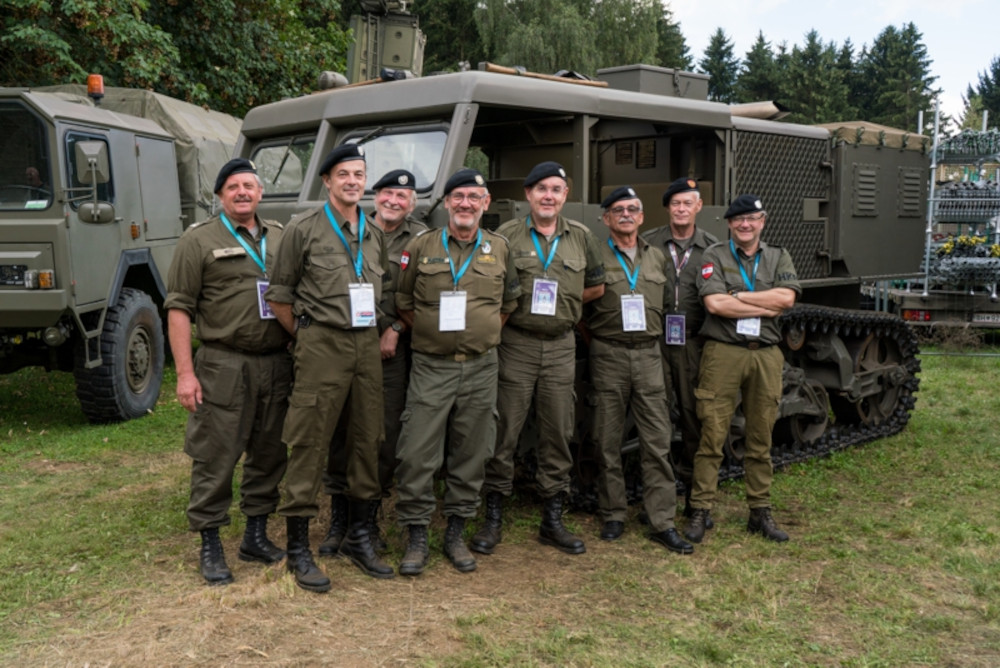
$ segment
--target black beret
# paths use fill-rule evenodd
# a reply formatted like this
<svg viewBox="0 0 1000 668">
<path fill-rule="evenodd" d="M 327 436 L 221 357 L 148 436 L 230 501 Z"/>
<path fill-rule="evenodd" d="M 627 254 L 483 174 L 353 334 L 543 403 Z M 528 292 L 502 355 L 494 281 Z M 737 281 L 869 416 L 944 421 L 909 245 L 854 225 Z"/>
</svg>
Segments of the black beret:
<svg viewBox="0 0 1000 668">
<path fill-rule="evenodd" d="M 745 194 L 737 196 L 730 205 L 724 216 L 725 220 L 738 215 L 749 213 L 760 212 L 764 210 L 761 200 L 758 196 L 750 194 Z"/>
<path fill-rule="evenodd" d="M 229 177 L 234 174 L 241 173 L 251 173 L 256 174 L 256 167 L 252 161 L 242 158 L 234 158 L 226 163 L 220 170 L 215 182 L 214 193 L 218 194 L 221 190 Z"/>
<path fill-rule="evenodd" d="M 387 173 L 373 186 L 373 190 L 377 191 L 383 188 L 391 188 L 416 190 L 415 179 L 412 173 L 403 169 L 396 169 Z"/>
<path fill-rule="evenodd" d="M 697 184 L 694 179 L 686 178 L 681 178 L 672 182 L 663 195 L 662 203 L 665 207 L 669 205 L 671 197 L 676 194 L 685 192 L 698 191 Z"/>
<path fill-rule="evenodd" d="M 454 173 L 446 182 L 444 188 L 444 195 L 447 195 L 457 188 L 470 186 L 479 187 L 485 187 L 486 183 L 485 179 L 479 171 L 469 168 L 463 168 Z"/>
<path fill-rule="evenodd" d="M 634 189 L 629 186 L 623 186 L 616 189 L 612 192 L 602 201 L 600 206 L 605 209 L 609 208 L 615 203 L 621 200 L 630 199 L 637 199 L 638 197 Z"/>
<path fill-rule="evenodd" d="M 531 170 L 525 179 L 523 185 L 526 189 L 531 187 L 541 180 L 550 177 L 556 176 L 561 178 L 567 182 L 567 176 L 564 168 L 558 163 L 551 161 L 547 161 L 538 164 Z"/>
<path fill-rule="evenodd" d="M 354 160 L 365 160 L 364 149 L 356 144 L 350 143 L 343 144 L 333 149 L 325 158 L 320 166 L 319 175 L 325 175 L 336 165 L 342 162 Z"/>
</svg>

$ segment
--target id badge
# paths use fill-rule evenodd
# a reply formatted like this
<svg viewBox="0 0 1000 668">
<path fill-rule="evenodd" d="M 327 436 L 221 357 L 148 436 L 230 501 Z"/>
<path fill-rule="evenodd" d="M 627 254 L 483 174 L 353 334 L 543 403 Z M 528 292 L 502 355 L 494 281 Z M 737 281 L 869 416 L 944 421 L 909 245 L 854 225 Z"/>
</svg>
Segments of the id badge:
<svg viewBox="0 0 1000 668">
<path fill-rule="evenodd" d="M 677 345 L 682 346 L 686 344 L 685 314 L 667 314 L 665 321 L 665 343 L 668 345 Z"/>
<path fill-rule="evenodd" d="M 449 291 L 440 293 L 439 331 L 443 332 L 450 331 L 464 331 L 466 327 L 466 303 L 467 293 L 464 291 Z"/>
<path fill-rule="evenodd" d="M 621 295 L 621 307 L 622 313 L 623 331 L 628 332 L 646 331 L 646 316 L 643 295 Z"/>
<path fill-rule="evenodd" d="M 531 313 L 541 315 L 554 316 L 556 313 L 556 301 L 558 289 L 558 284 L 556 280 L 535 277 L 533 285 L 531 308 Z"/>
<path fill-rule="evenodd" d="M 351 283 L 349 287 L 350 302 L 351 306 L 352 327 L 363 328 L 376 326 L 376 315 L 373 283 Z"/>
<path fill-rule="evenodd" d="M 276 316 L 272 310 L 269 303 L 264 298 L 264 294 L 269 286 L 269 281 L 258 279 L 256 282 L 257 287 L 259 315 L 262 320 L 276 319 Z"/>
<path fill-rule="evenodd" d="M 758 316 L 751 318 L 741 318 L 737 320 L 737 325 L 736 329 L 738 334 L 754 337 L 759 337 L 761 330 L 761 320 Z"/>
</svg>

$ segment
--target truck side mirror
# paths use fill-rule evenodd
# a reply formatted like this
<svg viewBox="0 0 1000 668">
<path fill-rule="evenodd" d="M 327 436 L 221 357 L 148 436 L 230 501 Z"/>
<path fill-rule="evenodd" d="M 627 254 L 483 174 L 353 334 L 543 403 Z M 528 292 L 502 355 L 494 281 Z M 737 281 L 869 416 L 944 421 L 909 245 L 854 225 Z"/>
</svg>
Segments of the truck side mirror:
<svg viewBox="0 0 1000 668">
<path fill-rule="evenodd" d="M 104 142 L 96 141 L 77 141 L 75 145 L 75 162 L 77 178 L 81 183 L 98 185 L 107 183 L 110 179 L 110 173 L 107 146 Z"/>
<path fill-rule="evenodd" d="M 78 211 L 78 217 L 81 222 L 105 224 L 115 221 L 115 211 L 112 204 L 105 202 L 99 202 L 88 201 L 80 204 Z"/>
</svg>

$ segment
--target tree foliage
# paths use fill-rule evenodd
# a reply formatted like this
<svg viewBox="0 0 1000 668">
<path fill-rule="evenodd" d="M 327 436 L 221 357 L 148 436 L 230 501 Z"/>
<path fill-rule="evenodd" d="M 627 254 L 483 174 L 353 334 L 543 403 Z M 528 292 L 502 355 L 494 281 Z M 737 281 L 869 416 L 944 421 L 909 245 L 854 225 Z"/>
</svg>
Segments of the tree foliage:
<svg viewBox="0 0 1000 668">
<path fill-rule="evenodd" d="M 1000 125 L 1000 56 L 995 56 L 985 71 L 979 74 L 977 86 L 969 85 L 963 98 L 964 108 L 961 123 L 961 128 L 982 129 L 983 111 L 988 111 L 988 122 L 992 128 Z"/>
<path fill-rule="evenodd" d="M 932 98 L 941 91 L 932 87 L 937 78 L 930 75 L 931 60 L 928 56 L 926 47 L 922 42 L 922 35 L 913 23 L 907 23 L 900 29 L 888 25 L 877 37 L 870 48 L 863 50 L 858 67 L 859 77 L 865 84 L 858 101 L 860 118 L 872 122 L 904 129 L 913 128 L 920 111 L 932 108 Z"/>
<path fill-rule="evenodd" d="M 346 36 L 333 20 L 339 8 L 338 0 L 107 0 L 100 2 L 84 0 L 13 0 L 0 18 L 0 83 L 19 86 L 82 82 L 89 71 L 104 74 L 106 84 L 151 89 L 241 116 L 250 106 L 313 90 L 319 70 L 342 69 L 347 48 Z"/>
<path fill-rule="evenodd" d="M 657 18 L 657 24 L 658 43 L 656 55 L 656 63 L 660 66 L 688 71 L 693 68 L 693 60 L 679 25 L 674 21 L 672 12 L 667 5 L 664 5 L 662 11 Z"/>
<path fill-rule="evenodd" d="M 721 28 L 717 28 L 711 37 L 703 57 L 699 63 L 699 71 L 709 75 L 709 99 L 728 103 L 735 101 L 735 94 L 736 82 L 740 67 L 740 63 L 734 54 L 734 45 Z"/>
<path fill-rule="evenodd" d="M 785 89 L 789 106 L 793 109 L 788 120 L 809 124 L 831 122 L 850 118 L 855 115 L 848 102 L 848 88 L 841 69 L 837 65 L 837 53 L 833 42 L 823 45 L 816 30 L 808 32 L 803 47 L 794 46 L 790 58 Z"/>
<path fill-rule="evenodd" d="M 761 30 L 758 35 L 753 45 L 746 55 L 742 63 L 735 90 L 735 102 L 750 102 L 766 100 L 779 100 L 783 95 L 782 85 L 783 81 L 775 62 L 775 57 L 770 45 Z"/>
</svg>

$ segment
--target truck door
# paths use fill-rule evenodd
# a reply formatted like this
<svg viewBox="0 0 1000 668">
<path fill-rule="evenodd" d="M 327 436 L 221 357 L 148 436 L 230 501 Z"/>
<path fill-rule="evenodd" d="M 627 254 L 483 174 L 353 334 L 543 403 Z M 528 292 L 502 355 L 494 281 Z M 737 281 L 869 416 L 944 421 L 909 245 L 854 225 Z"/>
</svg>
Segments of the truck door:
<svg viewBox="0 0 1000 668">
<path fill-rule="evenodd" d="M 71 129 L 66 132 L 63 144 L 63 158 L 67 175 L 67 182 L 72 188 L 70 202 L 66 205 L 72 282 L 71 289 L 77 307 L 105 300 L 109 293 L 109 286 L 118 264 L 122 241 L 121 223 L 122 215 L 116 202 L 121 188 L 116 187 L 116 162 L 107 133 L 97 130 L 83 130 Z M 115 205 L 116 219 L 109 223 L 95 223 L 82 221 L 79 216 L 79 205 L 91 191 L 84 175 L 78 174 L 75 158 L 75 144 L 81 141 L 101 141 L 107 146 L 112 179 L 97 186 L 97 199 Z"/>
<path fill-rule="evenodd" d="M 183 231 L 181 216 L 178 175 L 173 144 L 167 140 L 136 136 L 136 156 L 143 217 L 143 233 L 147 241 L 178 238 Z"/>
</svg>

